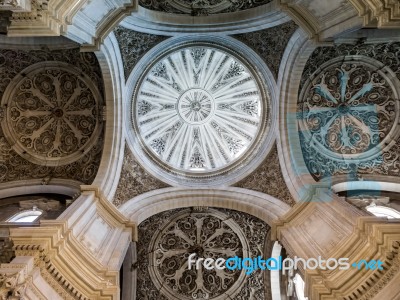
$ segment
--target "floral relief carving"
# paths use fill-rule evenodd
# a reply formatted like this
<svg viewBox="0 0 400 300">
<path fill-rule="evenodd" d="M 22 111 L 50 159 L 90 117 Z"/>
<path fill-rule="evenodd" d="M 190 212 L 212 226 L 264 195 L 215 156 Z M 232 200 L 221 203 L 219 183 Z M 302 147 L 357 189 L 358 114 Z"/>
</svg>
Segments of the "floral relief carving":
<svg viewBox="0 0 400 300">
<path fill-rule="evenodd" d="M 355 180 L 364 174 L 376 174 L 398 176 L 400 171 L 399 144 L 399 132 L 396 128 L 399 117 L 400 73 L 400 43 L 388 43 L 386 44 L 371 44 L 343 45 L 332 47 L 321 47 L 316 49 L 309 59 L 304 70 L 300 88 L 297 116 L 300 128 L 299 134 L 304 160 L 310 172 L 316 180 L 332 175 L 347 174 Z"/>
<path fill-rule="evenodd" d="M 142 166 L 137 162 L 129 148 L 125 145 L 124 157 L 121 174 L 116 193 L 113 202 L 117 207 L 136 196 L 152 190 L 168 187 L 168 185 L 156 179 L 151 175 L 144 170 Z"/>
<path fill-rule="evenodd" d="M 225 258 L 234 256 L 245 257 L 252 257 L 263 256 L 265 240 L 270 227 L 260 220 L 247 214 L 230 210 L 221 209 L 202 208 L 180 209 L 164 212 L 149 218 L 139 225 L 138 260 L 138 286 L 137 295 L 138 299 L 227 299 L 243 300 L 248 299 L 267 300 L 264 295 L 265 285 L 269 286 L 268 282 L 263 282 L 263 273 L 260 269 L 245 277 L 242 270 L 233 271 L 227 270 L 218 271 L 202 269 L 204 268 L 188 270 L 187 259 L 190 254 L 196 253 L 197 257 Z"/>
<path fill-rule="evenodd" d="M 128 78 L 133 69 L 136 64 L 145 53 L 152 48 L 162 41 L 168 38 L 163 36 L 149 34 L 138 32 L 125 28 L 119 25 L 114 31 L 116 37 L 119 45 L 122 58 L 123 62 L 125 78 L 126 79 Z"/>
<path fill-rule="evenodd" d="M 0 274 L 0 300 L 12 300 L 16 299 L 21 300 L 25 299 L 25 292 L 29 284 L 22 279 L 21 271 L 13 274 Z"/>
<path fill-rule="evenodd" d="M 98 102 L 101 101 L 100 95 L 96 88 L 87 77 L 81 76 L 79 70 L 67 64 L 45 62 L 32 65 L 20 73 L 8 87 L 3 97 L 2 105 L 7 107 L 7 113 L 2 123 L 3 130 L 9 134 L 9 141 L 11 145 L 18 144 L 12 148 L 24 157 L 28 157 L 37 164 L 44 164 L 48 165 L 53 163 L 60 165 L 76 160 L 84 151 L 90 149 L 98 135 L 100 127 L 98 126 L 99 114 Z"/>
<path fill-rule="evenodd" d="M 2 75 L 0 82 L 0 96 L 2 100 L 1 110 L 2 124 L 0 131 L 0 182 L 39 178 L 47 178 L 47 182 L 53 178 L 73 179 L 86 184 L 91 183 L 95 176 L 100 162 L 103 145 L 104 122 L 101 117 L 100 110 L 103 106 L 103 85 L 101 71 L 94 53 L 79 53 L 79 49 L 71 49 L 52 51 L 44 49 L 35 51 L 0 50 L 0 67 Z"/>
<path fill-rule="evenodd" d="M 276 145 L 271 151 L 264 163 L 251 174 L 241 181 L 235 185 L 235 186 L 252 190 L 258 191 L 272 196 L 286 203 L 292 207 L 295 203 L 288 189 L 283 176 L 280 165 Z"/>
<path fill-rule="evenodd" d="M 256 7 L 269 3 L 273 0 L 253 0 L 241 1 L 233 0 L 235 1 L 221 0 L 152 0 L 140 0 L 139 4 L 144 7 L 151 10 L 160 11 L 169 13 L 182 14 L 189 14 L 195 16 L 209 15 L 213 14 L 222 13 L 232 12 L 244 10 Z"/>
<path fill-rule="evenodd" d="M 242 34 L 234 35 L 235 38 L 241 41 L 253 49 L 265 62 L 273 74 L 277 79 L 278 75 L 279 69 L 283 54 L 289 40 L 295 31 L 298 27 L 295 23 L 291 21 L 278 26 L 258 31 Z"/>
</svg>

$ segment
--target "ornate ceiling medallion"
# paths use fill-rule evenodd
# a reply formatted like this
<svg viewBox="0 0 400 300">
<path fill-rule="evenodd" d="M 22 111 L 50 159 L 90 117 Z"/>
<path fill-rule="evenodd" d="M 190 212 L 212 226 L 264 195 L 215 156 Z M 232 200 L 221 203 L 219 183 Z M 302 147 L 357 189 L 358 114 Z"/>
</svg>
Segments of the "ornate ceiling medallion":
<svg viewBox="0 0 400 300">
<path fill-rule="evenodd" d="M 301 91 L 299 105 L 299 123 L 301 132 L 309 144 L 325 155 L 337 159 L 363 159 L 382 151 L 396 135 L 395 128 L 398 122 L 399 114 L 399 104 L 398 100 L 400 88 L 398 80 L 387 67 L 372 59 L 360 56 L 342 57 L 329 61 L 316 71 L 306 83 Z"/>
<path fill-rule="evenodd" d="M 100 127 L 98 123 L 100 94 L 96 86 L 89 77 L 70 65 L 59 62 L 43 62 L 30 66 L 17 75 L 6 89 L 2 101 L 2 106 L 6 108 L 6 113 L 1 125 L 10 143 L 15 151 L 23 157 L 41 165 L 54 166 L 72 163 L 87 153 L 96 142 L 100 132 Z"/>
<path fill-rule="evenodd" d="M 127 128 L 129 145 L 138 160 L 150 173 L 168 184 L 180 186 L 212 186 L 236 182 L 253 170 L 261 163 L 273 145 L 274 134 L 270 127 L 276 124 L 270 114 L 275 112 L 271 109 L 270 90 L 274 90 L 274 83 L 272 75 L 259 56 L 250 49 L 234 39 L 208 36 L 196 36 L 196 41 L 191 37 L 173 38 L 158 45 L 145 55 L 135 68 L 128 80 L 128 91 L 132 100 L 128 117 L 132 124 Z M 221 46 L 222 40 L 226 45 Z"/>
<path fill-rule="evenodd" d="M 208 172 L 227 166 L 238 158 L 250 147 L 256 136 L 260 125 L 263 106 L 259 85 L 249 70 L 239 59 L 228 53 L 216 48 L 206 47 L 187 47 L 173 51 L 161 58 L 147 71 L 138 87 L 135 99 L 134 120 L 143 142 L 152 155 L 166 165 L 177 170 L 195 172 Z"/>
<path fill-rule="evenodd" d="M 149 247 L 149 272 L 155 286 L 159 291 L 170 299 L 188 300 L 193 299 L 206 299 L 219 300 L 232 298 L 239 293 L 246 279 L 245 270 L 232 271 L 227 269 L 218 271 L 212 270 L 207 270 L 201 266 L 197 269 L 193 268 L 189 271 L 187 262 L 189 255 L 195 253 L 197 258 L 227 258 L 236 256 L 244 258 L 249 257 L 249 246 L 244 234 L 236 222 L 229 216 L 217 210 L 207 209 L 198 211 L 185 210 L 179 213 L 161 228 L 151 241 Z"/>
</svg>

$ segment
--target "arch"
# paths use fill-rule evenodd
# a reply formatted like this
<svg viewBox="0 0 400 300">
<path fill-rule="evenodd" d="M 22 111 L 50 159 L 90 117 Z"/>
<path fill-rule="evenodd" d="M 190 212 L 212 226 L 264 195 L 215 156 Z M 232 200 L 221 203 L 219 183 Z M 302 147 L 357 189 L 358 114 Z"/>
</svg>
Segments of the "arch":
<svg viewBox="0 0 400 300">
<path fill-rule="evenodd" d="M 277 140 L 278 152 L 281 169 L 287 185 L 295 201 L 297 202 L 307 198 L 312 192 L 309 186 L 315 184 L 315 181 L 310 174 L 304 162 L 298 134 L 297 115 L 297 101 L 300 82 L 303 70 L 309 57 L 316 47 L 313 43 L 309 41 L 307 34 L 300 27 L 292 36 L 284 53 L 280 67 L 277 84 L 278 88 L 277 95 L 280 100 L 278 128 Z"/>
<path fill-rule="evenodd" d="M 46 193 L 66 195 L 72 197 L 70 198 L 77 196 L 80 192 L 80 183 L 74 180 L 60 179 L 56 178 L 51 180 L 51 184 L 47 184 L 41 179 L 23 180 L 11 182 L 4 183 L 0 185 L 0 199 L 9 197 L 25 195 Z"/>
<path fill-rule="evenodd" d="M 175 188 L 171 187 L 157 190 L 146 193 L 133 198 L 121 206 L 119 209 L 130 221 L 139 224 L 146 219 L 158 213 L 168 210 L 179 208 L 198 206 L 203 207 L 216 207 L 236 210 L 250 214 L 262 220 L 271 226 L 275 220 L 282 216 L 290 210 L 290 206 L 283 202 L 271 196 L 255 191 L 239 188 L 232 187 L 221 189 L 191 189 Z"/>
<path fill-rule="evenodd" d="M 176 36 L 184 34 L 193 34 L 210 33 L 217 34 L 222 32 L 227 35 L 243 33 L 251 31 L 260 30 L 280 25 L 291 20 L 289 16 L 279 8 L 276 1 L 257 7 L 241 11 L 234 12 L 227 14 L 223 18 L 218 14 L 206 16 L 202 18 L 198 18 L 188 15 L 168 13 L 150 10 L 140 6 L 139 5 L 137 10 L 123 20 L 120 25 L 133 30 L 153 34 Z"/>
<path fill-rule="evenodd" d="M 110 33 L 101 47 L 101 50 L 95 53 L 102 71 L 105 92 L 106 114 L 105 134 L 103 150 L 101 162 L 95 179 L 92 184 L 100 187 L 106 198 L 111 201 L 117 188 L 121 171 L 123 158 L 125 141 L 123 127 L 124 116 L 123 115 L 123 95 L 125 88 L 123 65 L 119 47 L 114 33 Z"/>
</svg>

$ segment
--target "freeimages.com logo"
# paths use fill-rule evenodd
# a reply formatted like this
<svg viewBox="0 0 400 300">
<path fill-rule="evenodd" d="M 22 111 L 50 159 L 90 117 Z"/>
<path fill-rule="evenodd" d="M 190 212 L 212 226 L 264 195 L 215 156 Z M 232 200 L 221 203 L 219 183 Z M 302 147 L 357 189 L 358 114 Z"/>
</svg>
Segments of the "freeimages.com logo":
<svg viewBox="0 0 400 300">
<path fill-rule="evenodd" d="M 260 256 L 253 258 L 242 258 L 237 256 L 226 259 L 222 258 L 212 259 L 214 258 L 198 258 L 196 252 L 188 256 L 188 267 L 190 271 L 193 266 L 196 270 L 202 268 L 209 270 L 216 269 L 221 270 L 225 269 L 232 270 L 245 270 L 248 276 L 257 270 L 282 270 L 283 274 L 291 270 L 297 270 L 300 265 L 300 263 L 305 270 L 314 270 L 318 268 L 324 270 L 333 270 L 338 268 L 340 270 L 346 270 L 350 268 L 372 270 L 383 270 L 383 262 L 379 260 L 361 260 L 357 262 L 350 263 L 348 258 L 334 258 L 324 259 L 320 256 L 317 258 L 312 258 L 306 259 L 297 257 L 284 259 L 280 256 L 277 258 L 272 258 L 264 259 Z"/>
</svg>

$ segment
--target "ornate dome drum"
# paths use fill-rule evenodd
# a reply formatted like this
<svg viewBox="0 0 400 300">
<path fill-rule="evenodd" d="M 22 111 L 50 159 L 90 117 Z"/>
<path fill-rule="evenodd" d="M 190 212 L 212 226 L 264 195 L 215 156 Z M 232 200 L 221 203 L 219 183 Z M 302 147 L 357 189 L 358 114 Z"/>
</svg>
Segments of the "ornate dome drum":
<svg viewBox="0 0 400 300">
<path fill-rule="evenodd" d="M 248 170 L 248 164 L 256 155 L 271 126 L 271 112 L 270 95 L 259 70 L 253 69 L 260 64 L 249 63 L 244 54 L 219 44 L 207 42 L 186 42 L 163 48 L 168 50 L 153 56 L 144 67 L 144 72 L 134 80 L 131 97 L 130 116 L 134 149 L 139 160 L 143 162 L 145 167 L 150 163 L 154 175 L 166 174 L 158 178 L 173 184 L 198 185 L 216 182 L 218 176 L 223 177 L 240 169 Z"/>
</svg>

